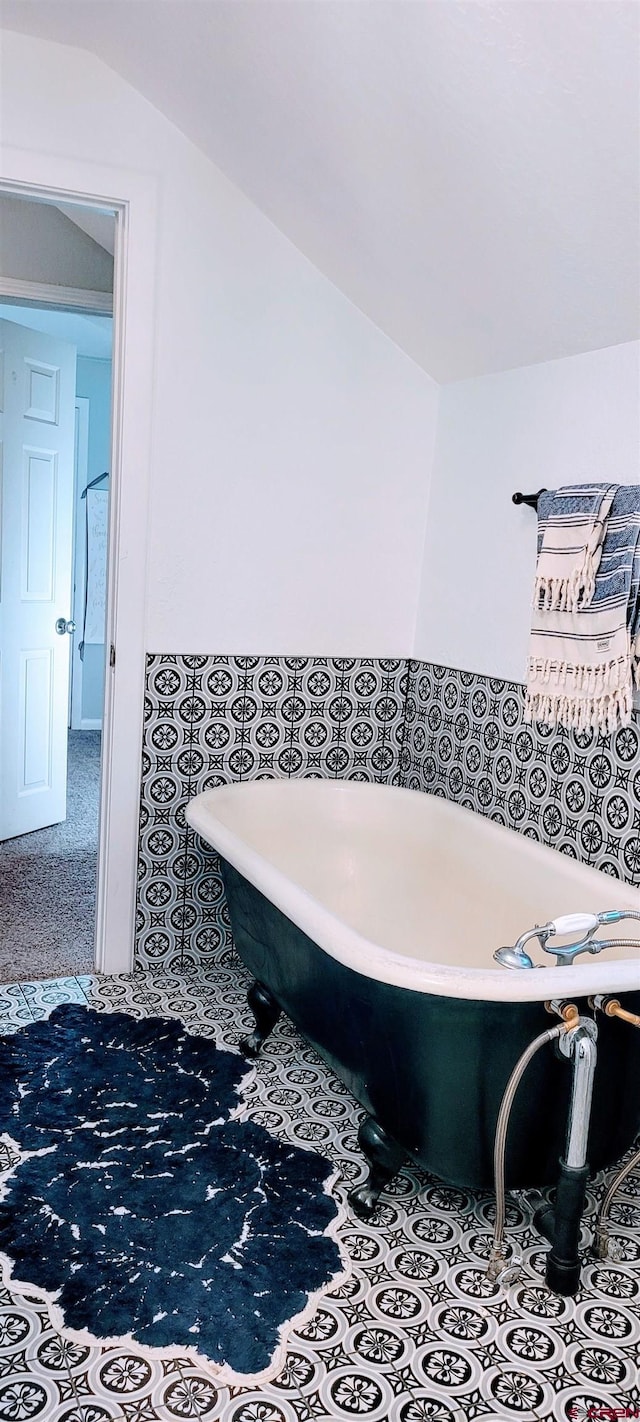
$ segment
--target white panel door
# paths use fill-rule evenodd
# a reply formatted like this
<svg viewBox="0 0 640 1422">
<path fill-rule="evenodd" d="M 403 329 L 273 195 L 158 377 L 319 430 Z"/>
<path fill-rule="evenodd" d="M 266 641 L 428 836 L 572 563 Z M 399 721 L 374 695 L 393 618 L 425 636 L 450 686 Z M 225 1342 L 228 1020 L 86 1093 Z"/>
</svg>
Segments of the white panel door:
<svg viewBox="0 0 640 1422">
<path fill-rule="evenodd" d="M 71 602 L 76 348 L 11 322 L 0 320 L 0 435 L 2 458 L 2 518 L 0 538 L 0 841 L 65 820 L 66 797 L 70 632 L 57 633 L 56 619 L 71 619 Z"/>
</svg>

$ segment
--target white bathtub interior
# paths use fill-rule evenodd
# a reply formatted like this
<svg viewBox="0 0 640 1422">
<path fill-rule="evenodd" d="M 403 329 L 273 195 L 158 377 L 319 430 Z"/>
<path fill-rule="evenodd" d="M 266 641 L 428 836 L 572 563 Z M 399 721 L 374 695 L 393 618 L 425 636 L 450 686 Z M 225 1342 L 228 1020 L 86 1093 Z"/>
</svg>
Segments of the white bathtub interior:
<svg viewBox="0 0 640 1422">
<path fill-rule="evenodd" d="M 638 890 L 443 799 L 400 788 L 345 781 L 294 780 L 251 782 L 208 791 L 188 808 L 190 823 L 307 932 L 303 900 L 311 900 L 332 918 L 377 950 L 445 968 L 506 972 L 493 962 L 494 949 L 514 942 L 527 929 L 564 914 L 618 908 L 640 909 Z M 640 987 L 640 947 L 605 951 L 603 956 L 637 963 Z M 599 936 L 625 936 L 623 924 Z M 551 968 L 553 960 L 540 951 L 539 962 Z"/>
</svg>

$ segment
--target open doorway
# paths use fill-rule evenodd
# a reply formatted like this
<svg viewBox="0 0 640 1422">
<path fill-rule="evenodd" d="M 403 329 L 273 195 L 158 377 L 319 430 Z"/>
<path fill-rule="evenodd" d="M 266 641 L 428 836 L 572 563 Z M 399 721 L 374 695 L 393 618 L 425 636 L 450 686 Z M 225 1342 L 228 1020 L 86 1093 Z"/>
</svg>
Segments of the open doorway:
<svg viewBox="0 0 640 1422">
<path fill-rule="evenodd" d="M 81 208 L 79 225 L 58 208 L 14 198 L 2 200 L 3 276 L 15 229 L 28 232 L 28 270 L 17 272 L 24 289 L 55 291 L 56 301 L 0 301 L 0 346 L 3 352 L 2 433 L 4 448 L 2 548 L 3 583 L 0 634 L 3 715 L 0 724 L 1 801 L 0 806 L 0 982 L 82 974 L 94 970 L 101 748 L 106 654 L 107 534 L 111 452 L 112 318 L 104 313 L 113 279 L 113 217 L 100 213 L 99 242 L 86 229 Z M 64 285 L 73 291 L 73 309 L 64 309 Z M 82 288 L 87 289 L 86 310 L 82 309 Z"/>
</svg>

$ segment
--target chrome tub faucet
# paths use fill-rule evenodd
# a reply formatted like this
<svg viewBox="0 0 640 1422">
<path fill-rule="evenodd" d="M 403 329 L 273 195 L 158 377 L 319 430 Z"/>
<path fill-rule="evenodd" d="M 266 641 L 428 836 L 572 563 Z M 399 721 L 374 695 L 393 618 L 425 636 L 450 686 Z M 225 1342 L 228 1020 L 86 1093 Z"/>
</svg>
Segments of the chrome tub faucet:
<svg viewBox="0 0 640 1422">
<path fill-rule="evenodd" d="M 568 966 L 581 953 L 597 954 L 607 948 L 633 946 L 640 947 L 640 940 L 626 938 L 601 940 L 595 940 L 594 936 L 600 927 L 629 919 L 640 920 L 640 912 L 626 909 L 604 911 L 596 914 L 580 913 L 562 916 L 542 926 L 537 926 L 523 934 L 514 945 L 499 948 L 493 953 L 494 960 L 508 968 L 532 968 L 536 966 L 524 946 L 533 939 L 537 939 L 543 950 L 555 956 L 557 966 Z M 555 937 L 563 937 L 570 934 L 578 934 L 574 941 L 562 946 L 548 942 Z"/>
</svg>

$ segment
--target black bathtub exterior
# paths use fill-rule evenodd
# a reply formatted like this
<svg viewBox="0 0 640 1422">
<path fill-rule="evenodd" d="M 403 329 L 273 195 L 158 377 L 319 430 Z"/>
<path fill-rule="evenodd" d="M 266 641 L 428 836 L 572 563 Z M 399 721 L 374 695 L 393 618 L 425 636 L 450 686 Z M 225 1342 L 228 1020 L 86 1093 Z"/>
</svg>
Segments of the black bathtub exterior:
<svg viewBox="0 0 640 1422">
<path fill-rule="evenodd" d="M 447 1184 L 478 1189 L 492 1187 L 494 1131 L 503 1091 L 517 1059 L 534 1037 L 553 1024 L 543 1004 L 467 1000 L 424 994 L 370 978 L 338 962 L 322 950 L 227 862 L 222 867 L 236 948 L 243 962 L 379 1125 L 407 1154 Z M 555 1182 L 564 1148 L 571 1078 L 570 1065 L 549 1045 L 534 1057 L 516 1097 L 509 1128 L 505 1179 L 509 1188 L 543 1186 Z M 588 1157 L 592 1171 L 613 1164 L 633 1142 L 640 1127 L 640 1032 L 627 1024 L 598 1015 L 598 1053 Z M 640 992 L 625 994 L 624 1005 L 639 1012 Z M 589 1012 L 587 1001 L 576 998 L 581 1011 Z"/>
</svg>

